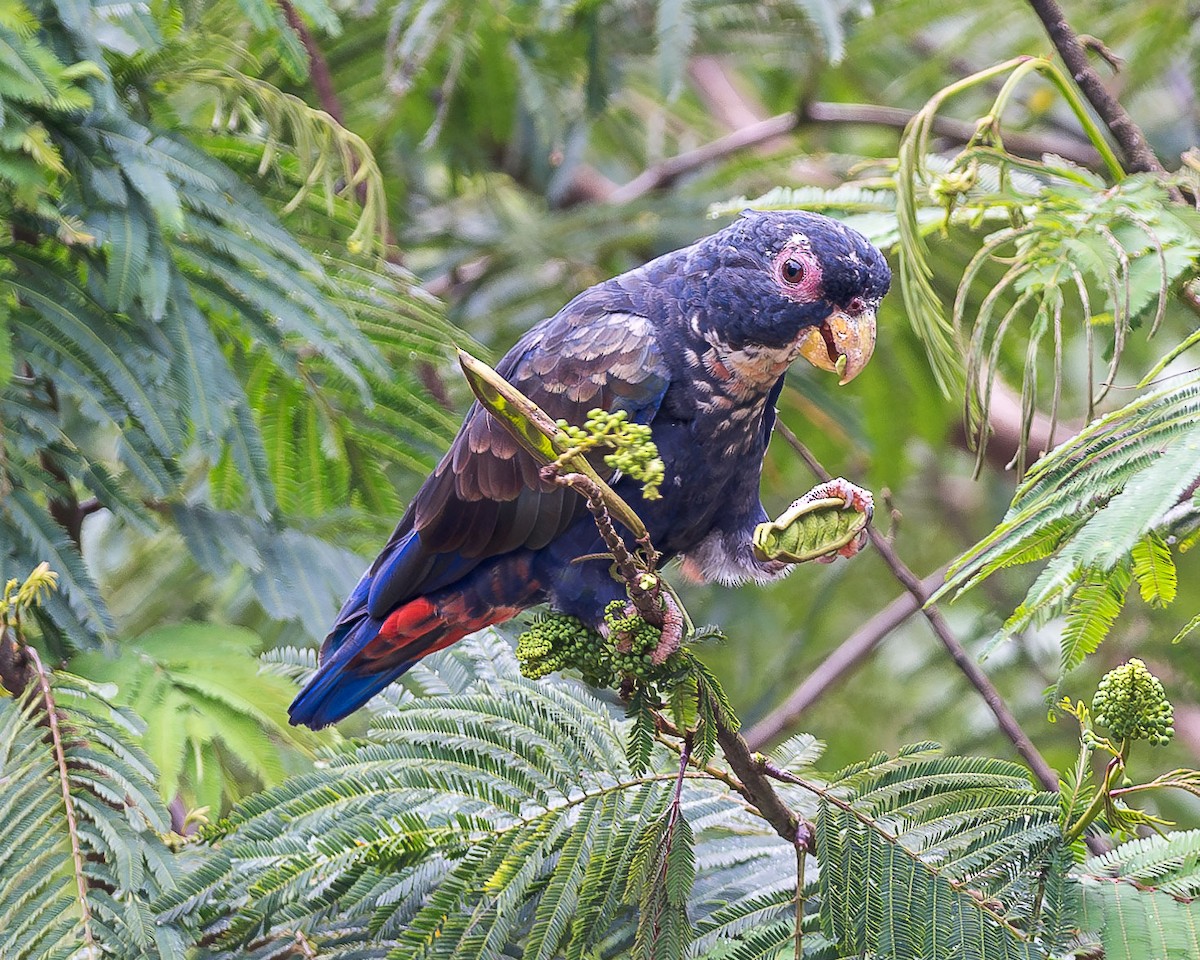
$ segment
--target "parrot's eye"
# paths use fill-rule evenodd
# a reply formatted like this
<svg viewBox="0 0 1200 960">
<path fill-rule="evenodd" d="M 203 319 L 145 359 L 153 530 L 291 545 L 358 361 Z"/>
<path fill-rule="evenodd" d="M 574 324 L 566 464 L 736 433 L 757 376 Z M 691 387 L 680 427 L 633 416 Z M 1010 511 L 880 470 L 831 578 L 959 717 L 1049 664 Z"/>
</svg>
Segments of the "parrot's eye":
<svg viewBox="0 0 1200 960">
<path fill-rule="evenodd" d="M 797 285 L 803 282 L 806 274 L 805 266 L 800 261 L 793 258 L 789 258 L 782 262 L 780 269 L 780 274 L 783 280 L 788 284 Z"/>
</svg>

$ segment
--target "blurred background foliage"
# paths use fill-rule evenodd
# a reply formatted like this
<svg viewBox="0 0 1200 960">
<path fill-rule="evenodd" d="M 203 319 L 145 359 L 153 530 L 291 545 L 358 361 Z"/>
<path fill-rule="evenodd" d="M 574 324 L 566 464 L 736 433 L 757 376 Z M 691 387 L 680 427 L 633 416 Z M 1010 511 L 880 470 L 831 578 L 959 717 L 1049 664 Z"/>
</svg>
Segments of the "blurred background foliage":
<svg viewBox="0 0 1200 960">
<path fill-rule="evenodd" d="M 210 811 L 310 764 L 314 746 L 338 735 L 299 736 L 283 724 L 288 683 L 255 674 L 262 649 L 316 644 L 342 599 L 452 435 L 469 398 L 446 349 L 453 342 L 493 356 L 583 288 L 715 229 L 747 197 L 853 215 L 893 256 L 903 228 L 895 194 L 904 124 L 946 85 L 1013 56 L 1052 53 L 1042 27 L 1024 2 L 986 0 L 953 11 L 929 2 L 659 0 L 376 0 L 125 4 L 0 1 L 0 556 L 6 578 L 48 560 L 62 578 L 32 632 L 47 659 L 100 683 L 148 723 L 143 741 L 177 829 L 196 806 Z M 1197 327 L 1195 222 L 1183 206 L 1170 268 L 1136 280 L 1147 293 L 1122 315 L 1104 303 L 1103 269 L 1090 279 L 1093 308 L 1063 341 L 1061 378 L 1054 378 L 1050 340 L 1028 361 L 1032 307 L 991 356 L 999 380 L 985 413 L 991 434 L 978 476 L 960 383 L 940 389 L 915 317 L 898 290 L 883 303 L 875 359 L 848 389 L 802 365 L 790 373 L 780 416 L 830 471 L 878 492 L 878 524 L 918 576 L 935 572 L 994 530 L 1014 497 L 1024 418 L 1031 460 L 1050 445 L 1051 381 L 1057 380 L 1057 443 L 1087 422 L 1092 381 L 1104 379 L 1115 339 L 1125 340 L 1116 379 L 1097 411 L 1113 411 L 1138 395 L 1138 380 Z M 826 656 L 905 591 L 874 550 L 848 563 L 813 565 L 770 587 L 687 589 L 692 615 L 725 626 L 730 643 L 701 649 L 748 726 L 770 714 Z M 919 616 L 910 617 L 787 729 L 820 736 L 832 766 L 916 740 L 939 740 L 954 752 L 1012 756 L 987 709 Z M 1186 182 L 1197 161 L 1181 154 L 1200 141 L 1196 8 L 1178 0 L 1072 0 L 1065 11 L 1079 30 L 1104 40 L 1093 62 L 1146 132 L 1155 153 Z M 1065 197 L 1069 180 L 1041 169 L 948 188 L 943 175 L 999 92 L 1003 77 L 965 89 L 933 124 L 918 203 L 932 298 L 950 318 L 963 275 L 993 224 L 988 209 L 1028 207 L 1048 182 Z M 1069 765 L 1078 739 L 1070 724 L 1048 725 L 1046 691 L 1060 683 L 1062 610 L 1015 624 L 1004 642 L 990 643 L 1024 597 L 1037 571 L 1007 570 L 943 609 L 955 633 L 973 654 L 991 648 L 984 668 L 1054 766 Z M 1172 639 L 1199 608 L 1197 555 L 1175 550 L 1177 599 L 1133 594 L 1098 654 L 1061 680 L 1063 692 L 1086 697 L 1102 672 L 1136 652 L 1166 680 L 1180 730 L 1165 764 L 1193 765 L 1200 750 L 1200 659 Z M 1083 180 L 1082 209 L 1103 193 L 1110 172 L 1058 88 L 1039 73 L 1015 88 L 1004 115 L 1005 148 Z M 804 463 L 777 437 L 764 470 L 764 503 L 775 513 L 816 482 Z M 1006 270 L 993 261 L 960 296 L 968 330 Z M 1170 216 L 1158 187 L 1110 216 Z M 1142 236 L 1116 264 L 1158 265 L 1155 244 Z M 1161 812 L 1192 823 L 1200 809 L 1186 796 Z M 1031 362 L 1042 377 L 1025 410 L 1020 397 Z M 1079 252 L 1042 249 L 1049 264 Z M 997 317 L 1023 292 L 1001 294 Z M 1187 354 L 1164 375 L 1186 372 Z M 955 216 L 935 211 L 950 196 Z"/>
</svg>

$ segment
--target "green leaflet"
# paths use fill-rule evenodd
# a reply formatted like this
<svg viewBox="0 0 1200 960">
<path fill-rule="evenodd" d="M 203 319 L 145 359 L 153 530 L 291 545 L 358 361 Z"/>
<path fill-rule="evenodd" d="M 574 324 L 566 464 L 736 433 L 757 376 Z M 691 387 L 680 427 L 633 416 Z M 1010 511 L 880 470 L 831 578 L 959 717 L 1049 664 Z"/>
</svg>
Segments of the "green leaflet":
<svg viewBox="0 0 1200 960">
<path fill-rule="evenodd" d="M 1145 960 L 1148 956 L 1167 960 L 1187 960 L 1200 954 L 1200 899 L 1177 899 L 1169 894 L 1155 890 L 1142 890 L 1130 883 L 1082 877 L 1079 882 L 1082 903 L 1081 930 L 1098 935 L 1107 960 Z"/>
<path fill-rule="evenodd" d="M 820 908 L 824 926 L 845 953 L 873 952 L 899 960 L 944 956 L 971 958 L 1045 958 L 1050 952 L 1031 940 L 1015 920 L 1035 909 L 1039 885 L 1065 871 L 1056 794 L 1032 792 L 1023 768 L 999 761 L 937 756 L 927 744 L 906 748 L 894 759 L 882 755 L 844 770 L 822 791 L 817 825 L 820 856 Z M 988 901 L 994 896 L 1005 903 L 1003 915 Z M 969 890 L 958 882 L 970 877 Z"/>
<path fill-rule="evenodd" d="M 1086 571 L 1082 581 L 1074 590 L 1066 615 L 1066 623 L 1061 640 L 1060 676 L 1077 666 L 1100 646 L 1121 612 L 1130 583 L 1130 575 L 1127 567 L 1121 566 L 1111 571 Z"/>
<path fill-rule="evenodd" d="M 1170 547 L 1160 536 L 1152 531 L 1131 548 L 1133 577 L 1138 584 L 1143 601 L 1157 607 L 1166 607 L 1175 599 L 1178 583 L 1175 566 Z"/>
<path fill-rule="evenodd" d="M 1171 832 L 1128 841 L 1101 855 L 1090 858 L 1077 869 L 1076 873 L 1083 878 L 1120 878 L 1130 882 L 1153 887 L 1161 893 L 1182 897 L 1193 897 L 1200 892 L 1200 829 Z"/>
<path fill-rule="evenodd" d="M 641 775 L 649 767 L 653 752 L 656 728 L 654 717 L 644 691 L 639 689 L 631 699 L 625 714 L 631 721 L 626 749 L 626 755 L 631 771 L 636 775 Z"/>
<path fill-rule="evenodd" d="M 691 928 L 686 909 L 695 876 L 694 834 L 686 817 L 672 804 L 665 816 L 642 836 L 630 879 L 630 891 L 638 894 L 639 917 L 632 956 L 643 960 L 681 960 L 691 937 Z"/>
<path fill-rule="evenodd" d="M 1066 612 L 1067 621 L 1062 640 L 1064 671 L 1077 665 L 1098 646 L 1120 614 L 1131 574 L 1145 602 L 1161 606 L 1172 602 L 1177 589 L 1174 561 L 1164 537 L 1166 524 L 1182 493 L 1200 472 L 1200 387 L 1192 376 L 1143 396 L 1099 419 L 1039 460 L 1022 482 L 1004 519 L 994 530 L 955 562 L 945 584 L 935 596 L 969 589 L 1000 568 L 1050 558 L 1018 608 L 1007 621 L 998 638 Z"/>
</svg>

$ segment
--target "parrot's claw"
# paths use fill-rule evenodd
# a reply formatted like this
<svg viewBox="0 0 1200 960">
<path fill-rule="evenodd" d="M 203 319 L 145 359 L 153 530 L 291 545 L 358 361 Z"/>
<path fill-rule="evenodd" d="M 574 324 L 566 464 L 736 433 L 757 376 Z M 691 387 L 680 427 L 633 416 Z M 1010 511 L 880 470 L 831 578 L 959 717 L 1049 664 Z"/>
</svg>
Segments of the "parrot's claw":
<svg viewBox="0 0 1200 960">
<path fill-rule="evenodd" d="M 843 499 L 845 510 L 853 509 L 866 515 L 869 522 L 873 515 L 874 505 L 871 492 L 842 478 L 836 478 L 818 485 L 800 498 L 793 505 L 831 498 Z M 867 528 L 865 528 L 851 541 L 836 551 L 816 559 L 819 563 L 832 563 L 839 556 L 849 558 L 854 556 L 864 548 L 868 540 Z"/>
<path fill-rule="evenodd" d="M 815 487 L 796 501 L 793 505 L 831 498 L 844 500 L 844 509 L 853 509 L 866 514 L 870 518 L 873 514 L 874 504 L 871 492 L 842 478 L 834 478 Z"/>
</svg>

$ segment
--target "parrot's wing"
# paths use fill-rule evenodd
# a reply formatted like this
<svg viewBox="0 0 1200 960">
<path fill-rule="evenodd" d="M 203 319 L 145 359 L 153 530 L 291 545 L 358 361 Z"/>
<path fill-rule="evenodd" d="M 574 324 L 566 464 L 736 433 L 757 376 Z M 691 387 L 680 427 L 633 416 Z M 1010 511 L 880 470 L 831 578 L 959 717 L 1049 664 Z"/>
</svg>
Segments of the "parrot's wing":
<svg viewBox="0 0 1200 960">
<path fill-rule="evenodd" d="M 584 507 L 578 494 L 541 480 L 538 465 L 489 414 L 474 404 L 446 456 L 421 488 L 372 570 L 368 609 L 372 617 L 381 617 L 401 603 L 453 583 L 484 559 L 523 547 L 540 549 L 564 531 Z M 669 370 L 649 319 L 633 313 L 619 312 L 589 303 L 585 294 L 554 317 L 528 331 L 496 369 L 551 416 L 581 425 L 592 408 L 628 410 L 631 419 L 647 423 L 655 414 L 669 383 Z"/>
</svg>

